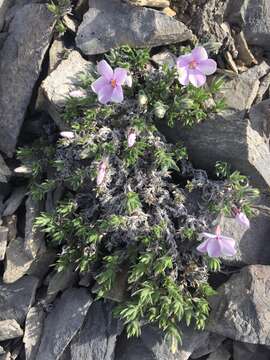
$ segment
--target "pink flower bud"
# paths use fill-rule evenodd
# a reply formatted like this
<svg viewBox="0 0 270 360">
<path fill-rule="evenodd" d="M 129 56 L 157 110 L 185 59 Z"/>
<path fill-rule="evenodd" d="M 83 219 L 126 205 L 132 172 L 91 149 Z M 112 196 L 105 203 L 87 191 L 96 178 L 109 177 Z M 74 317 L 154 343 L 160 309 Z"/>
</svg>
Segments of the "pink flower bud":
<svg viewBox="0 0 270 360">
<path fill-rule="evenodd" d="M 250 222 L 246 215 L 244 214 L 246 213 L 240 212 L 236 214 L 235 219 L 239 224 L 243 225 L 247 228 L 250 228 Z"/>
<path fill-rule="evenodd" d="M 96 182 L 97 180 L 97 185 L 100 186 L 103 182 L 105 178 L 106 174 L 107 166 L 107 162 L 103 160 L 103 161 L 100 162 L 98 169 L 97 179 Z"/>
<path fill-rule="evenodd" d="M 133 147 L 136 141 L 136 136 L 137 138 L 136 132 L 134 130 L 130 130 L 128 136 L 128 146 L 129 148 Z"/>
</svg>

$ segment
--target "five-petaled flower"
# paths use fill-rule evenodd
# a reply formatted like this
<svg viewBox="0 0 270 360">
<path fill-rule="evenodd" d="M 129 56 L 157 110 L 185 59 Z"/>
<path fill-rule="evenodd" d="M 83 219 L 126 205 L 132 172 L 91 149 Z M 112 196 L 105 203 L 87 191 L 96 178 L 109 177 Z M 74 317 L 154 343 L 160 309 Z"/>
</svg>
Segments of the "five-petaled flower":
<svg viewBox="0 0 270 360">
<path fill-rule="evenodd" d="M 112 102 L 119 103 L 123 101 L 123 91 L 122 86 L 125 85 L 131 86 L 132 82 L 130 77 L 126 69 L 121 68 L 117 67 L 114 71 L 104 59 L 98 63 L 97 68 L 98 73 L 101 75 L 91 86 L 92 90 L 98 95 L 98 99 L 100 103 L 105 104 Z"/>
<path fill-rule="evenodd" d="M 180 84 L 184 85 L 188 85 L 190 83 L 196 87 L 200 87 L 205 84 L 206 80 L 206 75 L 210 75 L 216 72 L 217 66 L 216 62 L 212 59 L 208 59 L 207 51 L 202 47 L 195 47 L 190 54 L 180 56 L 177 60 L 177 67 L 179 75 L 179 80 Z"/>
<path fill-rule="evenodd" d="M 234 256 L 236 253 L 235 244 L 235 240 L 231 238 L 221 235 L 221 230 L 219 225 L 218 224 L 215 234 L 207 233 L 202 233 L 202 236 L 207 239 L 203 241 L 197 248 L 198 251 L 202 253 L 207 253 L 211 257 L 230 256 Z"/>
</svg>

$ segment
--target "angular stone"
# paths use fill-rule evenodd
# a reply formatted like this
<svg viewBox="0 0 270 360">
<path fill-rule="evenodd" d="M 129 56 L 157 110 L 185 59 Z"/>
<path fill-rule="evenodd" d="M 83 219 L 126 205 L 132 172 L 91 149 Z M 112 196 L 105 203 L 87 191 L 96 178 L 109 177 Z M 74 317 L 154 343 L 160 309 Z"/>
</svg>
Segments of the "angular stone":
<svg viewBox="0 0 270 360">
<path fill-rule="evenodd" d="M 0 356 L 0 360 L 13 360 L 11 357 L 11 356 L 10 352 L 9 352 L 5 353 L 5 354 Z"/>
<path fill-rule="evenodd" d="M 92 63 L 83 59 L 83 58 L 78 51 L 72 51 L 69 55 L 67 59 L 63 60 L 51 74 L 42 82 L 41 89 L 42 93 L 44 97 L 44 102 L 43 107 L 63 130 L 65 127 L 62 122 L 61 117 L 61 113 L 69 95 L 72 90 L 78 89 L 79 78 L 80 74 L 88 73 L 92 66 Z"/>
<path fill-rule="evenodd" d="M 6 283 L 12 283 L 16 281 L 24 276 L 30 268 L 33 262 L 33 258 L 28 255 L 25 251 L 24 246 L 24 240 L 21 238 L 17 238 L 9 243 L 6 251 L 6 255 L 5 270 L 3 277 L 3 281 Z"/>
<path fill-rule="evenodd" d="M 254 64 L 257 64 L 257 61 L 249 48 L 244 35 L 243 31 L 241 31 L 241 32 L 235 35 L 234 40 L 235 38 L 236 47 L 238 51 L 238 58 L 243 61 L 246 65 L 250 66 Z"/>
<path fill-rule="evenodd" d="M 89 55 L 103 53 L 113 48 L 127 44 L 133 47 L 149 47 L 186 41 L 192 38 L 192 33 L 184 24 L 158 11 L 142 7 L 136 7 L 127 3 L 123 3 L 119 0 L 89 0 L 89 10 L 85 15 L 82 23 L 79 28 L 76 38 L 76 44 L 84 54 Z"/>
<path fill-rule="evenodd" d="M 12 339 L 23 336 L 23 331 L 17 321 L 13 319 L 11 320 L 4 320 L 0 321 L 0 341 L 3 341 Z"/>
<path fill-rule="evenodd" d="M 190 358 L 193 359 L 197 359 L 202 357 L 203 356 L 213 352 L 218 348 L 225 339 L 226 338 L 218 334 L 210 333 L 209 336 L 203 344 L 193 352 Z"/>
<path fill-rule="evenodd" d="M 237 252 L 235 256 L 223 258 L 223 262 L 228 265 L 234 266 L 253 265 L 257 264 L 268 265 L 270 262 L 270 247 L 269 236 L 270 228 L 269 215 L 260 212 L 249 220 L 251 225 L 249 229 L 242 225 L 236 222 L 234 218 L 230 218 L 228 217 L 222 218 L 220 224 L 222 229 L 222 233 L 236 240 L 236 244 Z M 265 195 L 260 198 L 259 204 L 270 208 L 270 197 Z"/>
<path fill-rule="evenodd" d="M 35 295 L 38 284 L 38 278 L 27 276 L 23 278 L 12 284 L 0 284 L 0 320 L 6 320 L 13 319 L 17 321 L 21 325 L 24 323 L 27 313 L 33 302 L 35 298 Z"/>
<path fill-rule="evenodd" d="M 8 243 L 16 238 L 17 232 L 17 217 L 16 215 L 12 215 L 3 218 L 3 225 L 7 227 L 8 229 Z"/>
<path fill-rule="evenodd" d="M 27 315 L 25 325 L 25 331 L 23 339 L 25 350 L 25 356 L 26 360 L 35 360 L 40 343 L 40 341 L 43 329 L 43 325 L 45 317 L 45 313 L 41 306 L 35 306 L 30 309 Z"/>
<path fill-rule="evenodd" d="M 142 333 L 139 339 L 133 338 L 127 340 L 125 334 L 121 339 L 116 352 L 116 360 L 143 360 L 188 360 L 190 356 L 197 348 L 201 347 L 208 337 L 209 333 L 205 331 L 194 331 L 191 327 L 181 326 L 182 336 L 182 345 L 174 355 L 164 339 L 164 335 L 162 332 L 151 326 L 143 326 Z"/>
<path fill-rule="evenodd" d="M 74 270 L 74 266 L 69 266 L 68 268 L 63 271 L 55 273 L 50 280 L 49 283 L 47 291 L 46 302 L 50 303 L 54 300 L 59 292 L 63 292 L 66 289 L 73 286 L 76 280 L 77 276 L 77 275 Z"/>
<path fill-rule="evenodd" d="M 226 346 L 220 346 L 217 350 L 210 354 L 210 355 L 207 360 L 229 360 L 231 359 L 231 355 L 229 351 L 224 347 Z"/>
<path fill-rule="evenodd" d="M 209 331 L 217 333 L 235 340 L 255 344 L 270 345 L 270 335 L 269 331 L 270 311 L 269 297 L 270 293 L 270 266 L 256 265 L 244 267 L 239 273 L 233 275 L 229 280 L 218 289 L 218 294 L 211 299 L 211 311 L 209 321 L 207 327 Z"/>
<path fill-rule="evenodd" d="M 64 54 L 67 50 L 65 47 L 63 40 L 61 38 L 59 39 L 55 39 L 52 44 L 49 51 L 49 73 L 50 73 L 57 68 L 56 67 L 61 63 Z"/>
<path fill-rule="evenodd" d="M 18 208 L 21 204 L 25 196 L 27 191 L 26 187 L 22 186 L 22 187 L 15 188 L 15 189 L 5 203 L 5 208 L 3 214 L 3 216 L 8 216 L 13 215 Z"/>
<path fill-rule="evenodd" d="M 106 304 L 100 301 L 98 301 L 92 305 L 88 313 L 82 328 L 74 338 L 71 343 L 70 348 L 71 360 L 89 360 L 96 359 L 113 360 L 114 358 L 115 345 L 117 336 L 122 332 L 123 326 L 118 320 L 113 317 L 112 312 L 113 309 L 111 304 Z"/>
<path fill-rule="evenodd" d="M 90 295 L 86 289 L 79 289 L 73 288 L 65 291 L 61 297 L 61 298 L 56 301 L 54 309 L 50 312 L 45 320 L 44 329 L 42 334 L 41 343 L 35 360 L 58 360 L 61 356 L 72 339 L 81 327 L 83 323 L 88 310 L 93 301 Z"/>
<path fill-rule="evenodd" d="M 0 226 L 0 260 L 4 260 L 5 255 L 6 251 L 8 236 L 8 228 L 6 227 Z"/>
<path fill-rule="evenodd" d="M 270 49 L 270 4 L 268 0 L 239 0 L 231 3 L 227 11 L 228 13 L 227 17 L 229 21 L 240 25 L 244 32 L 248 43 L 257 46 L 262 47 L 268 50 Z"/>
<path fill-rule="evenodd" d="M 270 348 L 262 345 L 258 345 L 246 343 L 238 342 L 234 342 L 233 345 L 233 359 L 236 360 L 269 360 L 270 358 Z"/>
<path fill-rule="evenodd" d="M 26 110 L 29 104 L 34 86 L 39 76 L 44 56 L 49 45 L 55 20 L 53 15 L 49 12 L 45 4 L 28 4 L 18 9 L 9 25 L 8 36 L 1 49 L 0 62 L 0 149 L 8 155 L 12 155 L 15 149 L 17 140 Z"/>
<path fill-rule="evenodd" d="M 168 50 L 164 50 L 152 56 L 151 60 L 157 64 L 161 66 L 162 66 L 165 64 L 166 64 L 170 67 L 172 67 L 176 65 L 176 56 Z"/>
<path fill-rule="evenodd" d="M 0 183 L 6 183 L 11 174 L 11 172 L 7 165 L 6 164 L 3 158 L 0 153 Z M 0 1 L 1 3 L 1 0 Z"/>
<path fill-rule="evenodd" d="M 43 202 L 34 200 L 30 195 L 25 203 L 26 209 L 25 232 L 24 248 L 26 253 L 29 257 L 34 259 L 40 254 L 44 253 L 46 249 L 44 238 L 44 234 L 38 229 L 34 227 L 36 217 L 40 215 L 40 213 L 43 209 Z"/>
<path fill-rule="evenodd" d="M 4 24 L 5 15 L 8 8 L 11 4 L 12 4 L 13 0 L 0 0 L 0 33 L 2 29 Z"/>
<path fill-rule="evenodd" d="M 156 8 L 160 8 L 162 9 L 170 6 L 170 1 L 168 0 L 129 0 L 130 3 L 134 5 L 141 6 L 152 7 Z"/>
<path fill-rule="evenodd" d="M 210 119 L 206 120 L 192 128 L 185 128 L 181 126 L 180 121 L 176 123 L 174 128 L 169 128 L 160 121 L 160 127 L 165 135 L 173 142 L 181 142 L 187 147 L 190 159 L 194 165 L 212 172 L 217 161 L 225 161 L 232 165 L 232 169 L 236 169 L 250 177 L 251 183 L 258 187 L 267 188 L 270 184 L 270 154 L 268 142 L 270 137 L 268 125 L 270 100 L 266 100 L 255 106 L 250 111 L 249 118 L 245 116 L 245 110 L 236 112 L 235 107 L 243 107 L 244 103 L 240 104 L 231 99 L 231 108 L 227 112 Z M 232 95 L 237 99 L 233 90 Z"/>
</svg>

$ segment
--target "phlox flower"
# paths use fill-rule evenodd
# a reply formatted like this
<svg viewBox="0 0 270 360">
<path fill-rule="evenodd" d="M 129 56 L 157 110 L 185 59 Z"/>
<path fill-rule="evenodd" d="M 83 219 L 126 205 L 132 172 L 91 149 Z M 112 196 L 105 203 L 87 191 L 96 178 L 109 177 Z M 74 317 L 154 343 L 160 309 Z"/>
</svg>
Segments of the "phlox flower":
<svg viewBox="0 0 270 360">
<path fill-rule="evenodd" d="M 123 100 L 123 91 L 122 86 L 125 85 L 131 86 L 132 82 L 131 76 L 128 73 L 126 69 L 122 68 L 116 68 L 114 71 L 111 67 L 104 59 L 98 63 L 97 68 L 98 73 L 101 75 L 91 86 L 92 89 L 98 96 L 99 103 L 106 104 L 109 102 L 121 103 Z"/>
<path fill-rule="evenodd" d="M 190 83 L 196 87 L 200 87 L 205 84 L 206 80 L 206 75 L 210 75 L 216 72 L 217 66 L 216 62 L 212 59 L 208 59 L 207 51 L 202 47 L 195 47 L 190 54 L 180 56 L 176 62 L 179 75 L 179 80 L 180 84 L 184 85 L 188 85 Z"/>
<path fill-rule="evenodd" d="M 98 167 L 98 171 L 96 181 L 98 186 L 100 186 L 103 182 L 105 178 L 106 174 L 107 167 L 108 165 L 106 160 L 102 160 L 99 164 Z"/>
<path fill-rule="evenodd" d="M 219 225 L 218 224 L 215 234 L 207 233 L 206 232 L 202 233 L 202 235 L 205 239 L 197 248 L 198 251 L 202 253 L 207 253 L 210 257 L 233 256 L 236 254 L 235 244 L 235 240 L 231 238 L 221 235 L 221 230 Z"/>
<path fill-rule="evenodd" d="M 232 214 L 235 216 L 235 220 L 240 224 L 245 226 L 246 228 L 250 228 L 250 222 L 248 218 L 245 213 L 241 211 L 241 210 L 237 208 L 233 208 L 232 210 Z"/>
<path fill-rule="evenodd" d="M 129 148 L 133 147 L 136 141 L 136 139 L 137 135 L 135 131 L 131 129 L 132 130 L 129 130 L 127 138 L 128 146 Z"/>
</svg>

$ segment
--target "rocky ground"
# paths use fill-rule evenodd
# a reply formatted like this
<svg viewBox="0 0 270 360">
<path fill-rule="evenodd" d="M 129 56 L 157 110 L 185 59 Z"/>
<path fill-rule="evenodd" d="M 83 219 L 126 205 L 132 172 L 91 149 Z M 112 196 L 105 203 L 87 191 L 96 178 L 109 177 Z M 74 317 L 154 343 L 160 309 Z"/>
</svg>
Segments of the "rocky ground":
<svg viewBox="0 0 270 360">
<path fill-rule="evenodd" d="M 0 0 L 0 245 L 0 360 L 16 359 L 37 360 L 177 360 L 198 359 L 221 360 L 270 360 L 270 244 L 269 237 L 270 133 L 270 5 L 268 0 L 109 0 L 73 0 L 71 11 L 62 18 L 67 30 L 62 37 L 55 31 L 56 19 L 42 0 Z M 144 326 L 141 338 L 127 340 L 121 323 L 112 317 L 112 304 L 108 301 L 93 302 L 90 291 L 91 281 L 75 272 L 72 266 L 65 272 L 57 273 L 52 267 L 58 254 L 47 245 L 43 234 L 33 227 L 35 218 L 43 210 L 50 211 L 61 194 L 61 189 L 47 197 L 45 202 L 34 200 L 28 192 L 28 171 L 16 158 L 15 149 L 46 133 L 56 124 L 60 130 L 67 130 L 61 119 L 61 111 L 70 92 L 75 89 L 78 75 L 93 67 L 99 55 L 118 46 L 128 44 L 134 47 L 156 47 L 152 61 L 159 63 L 175 61 L 166 45 L 193 41 L 197 38 L 215 55 L 218 63 L 218 73 L 224 75 L 226 83 L 222 94 L 228 106 L 222 114 L 206 120 L 192 129 L 187 129 L 178 124 L 175 130 L 161 124 L 162 132 L 173 142 L 182 141 L 187 148 L 194 165 L 210 171 L 217 160 L 228 161 L 233 167 L 250 177 L 252 183 L 262 191 L 257 205 L 261 210 L 251 221 L 251 226 L 248 230 L 226 217 L 222 225 L 228 235 L 237 240 L 237 254 L 232 258 L 222 260 L 227 267 L 212 280 L 218 288 L 218 294 L 211 299 L 212 310 L 206 330 L 199 332 L 183 326 L 183 344 L 176 353 L 172 354 L 160 332 L 151 326 Z"/>
</svg>

